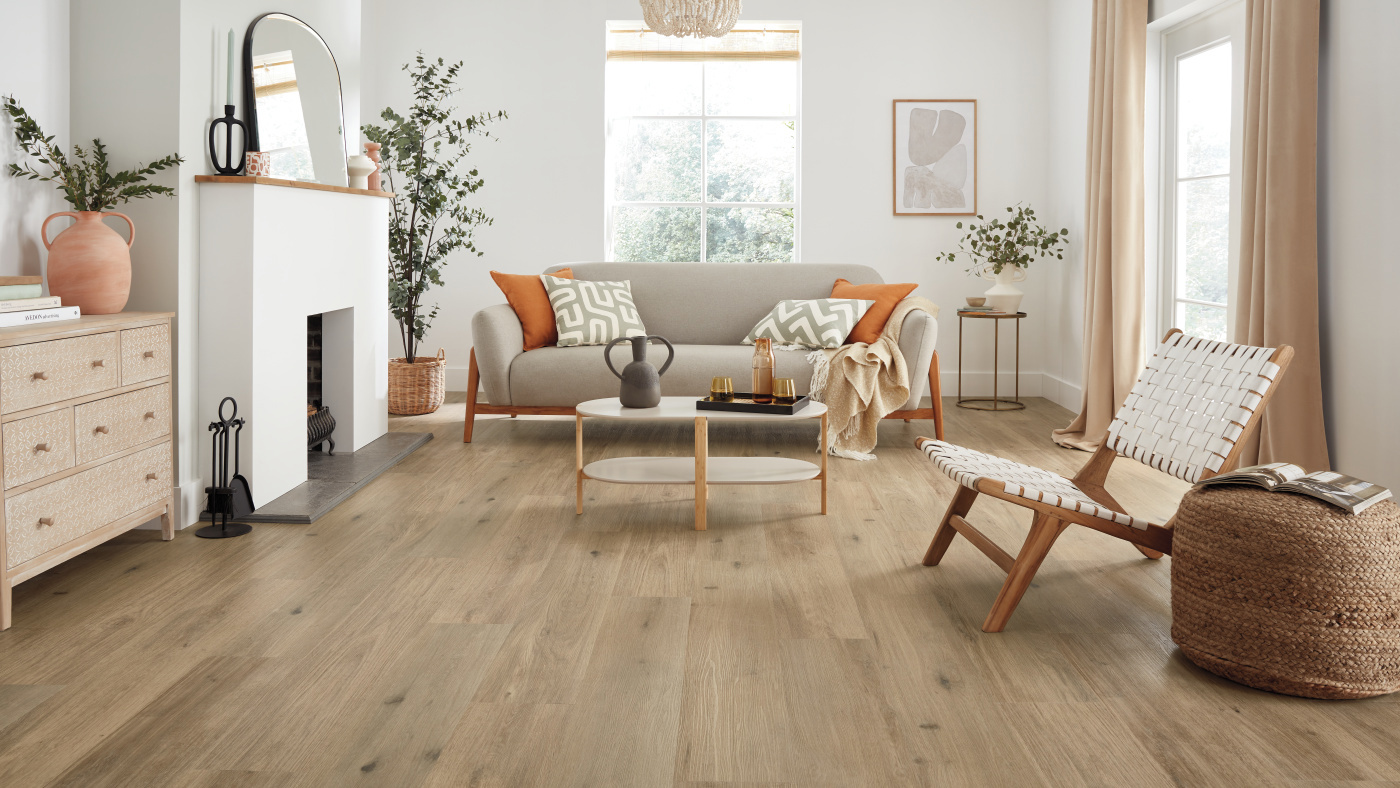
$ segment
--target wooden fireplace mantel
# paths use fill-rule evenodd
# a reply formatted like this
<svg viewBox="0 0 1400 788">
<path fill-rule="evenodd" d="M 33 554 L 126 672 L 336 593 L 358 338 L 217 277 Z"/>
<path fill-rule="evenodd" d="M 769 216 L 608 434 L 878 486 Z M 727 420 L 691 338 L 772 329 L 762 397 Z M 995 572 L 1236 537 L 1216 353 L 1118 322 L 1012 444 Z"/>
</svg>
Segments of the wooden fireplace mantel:
<svg viewBox="0 0 1400 788">
<path fill-rule="evenodd" d="M 393 198 L 394 193 L 386 191 L 375 191 L 310 182 L 258 176 L 195 175 L 195 183 L 223 183 L 269 185 L 376 197 Z"/>
</svg>

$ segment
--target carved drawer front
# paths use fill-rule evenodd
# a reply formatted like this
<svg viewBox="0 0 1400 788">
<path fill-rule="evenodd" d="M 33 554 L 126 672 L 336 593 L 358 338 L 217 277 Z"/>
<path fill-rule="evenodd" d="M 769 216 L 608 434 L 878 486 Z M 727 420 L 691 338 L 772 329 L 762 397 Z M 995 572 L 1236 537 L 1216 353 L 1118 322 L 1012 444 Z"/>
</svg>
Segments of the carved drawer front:
<svg viewBox="0 0 1400 788">
<path fill-rule="evenodd" d="M 79 405 L 74 408 L 77 464 L 83 464 L 160 437 L 170 433 L 170 384 L 155 386 Z"/>
<path fill-rule="evenodd" d="M 122 386 L 169 375 L 171 370 L 169 324 L 163 324 L 136 329 L 121 330 Z"/>
<path fill-rule="evenodd" d="M 12 568 L 139 510 L 169 498 L 172 488 L 171 443 L 159 445 L 6 499 L 5 506 L 8 547 L 8 568 Z"/>
<path fill-rule="evenodd" d="M 3 435 L 0 441 L 3 445 L 4 487 L 8 489 L 75 466 L 71 409 L 65 409 L 3 424 Z"/>
<path fill-rule="evenodd" d="M 102 391 L 117 387 L 119 354 L 117 332 L 97 334 L 0 348 L 0 412 L 10 413 Z"/>
</svg>

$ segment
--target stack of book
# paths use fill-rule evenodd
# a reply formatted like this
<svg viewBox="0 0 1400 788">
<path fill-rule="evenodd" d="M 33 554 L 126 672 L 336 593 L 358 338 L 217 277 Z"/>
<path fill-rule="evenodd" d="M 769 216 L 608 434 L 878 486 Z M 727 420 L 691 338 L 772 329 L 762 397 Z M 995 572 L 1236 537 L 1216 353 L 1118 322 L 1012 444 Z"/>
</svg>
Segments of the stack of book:
<svg viewBox="0 0 1400 788">
<path fill-rule="evenodd" d="M 77 306 L 63 307 L 58 296 L 42 297 L 42 276 L 10 276 L 0 278 L 0 327 L 9 327 L 76 319 L 81 315 Z"/>
<path fill-rule="evenodd" d="M 1002 310 L 998 310 L 988 306 L 975 307 L 971 306 L 964 306 L 957 309 L 958 315 L 1008 315 L 1012 313 Z"/>
</svg>

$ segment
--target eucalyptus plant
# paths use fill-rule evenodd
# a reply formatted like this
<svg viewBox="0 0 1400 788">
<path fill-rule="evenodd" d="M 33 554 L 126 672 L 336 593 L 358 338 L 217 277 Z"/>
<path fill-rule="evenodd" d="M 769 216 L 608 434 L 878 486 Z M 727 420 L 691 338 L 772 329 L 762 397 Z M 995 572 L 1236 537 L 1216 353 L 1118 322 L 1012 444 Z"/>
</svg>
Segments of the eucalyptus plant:
<svg viewBox="0 0 1400 788">
<path fill-rule="evenodd" d="M 424 295 L 433 286 L 442 286 L 442 270 L 449 254 L 460 250 L 482 255 L 473 242 L 474 230 L 493 221 L 469 201 L 485 185 L 477 170 L 466 165 L 472 135 L 491 137 L 485 125 L 507 117 L 505 112 L 458 115 L 458 108 L 448 102 L 458 92 L 457 77 L 464 63 L 446 65 L 443 59 L 429 60 L 419 53 L 414 63 L 404 65 L 413 84 L 413 101 L 405 115 L 386 107 L 379 116 L 387 125 L 363 125 L 364 138 L 381 145 L 381 174 L 388 190 L 394 193 L 389 235 L 389 307 L 399 325 L 406 360 L 411 364 L 417 357 L 417 348 L 438 312 L 437 305 L 425 306 Z"/>
<path fill-rule="evenodd" d="M 9 164 L 8 171 L 11 176 L 57 184 L 69 204 L 77 211 L 105 211 L 136 199 L 175 195 L 174 188 L 146 182 L 148 176 L 183 163 L 183 158 L 173 154 L 130 170 L 110 173 L 106 146 L 98 139 L 94 139 L 90 150 L 74 145 L 70 159 L 54 141 L 55 137 L 45 135 L 38 123 L 11 95 L 3 98 L 3 109 L 13 122 L 16 141 L 23 152 L 43 166 L 43 171 L 29 161 Z"/>
<path fill-rule="evenodd" d="M 995 218 L 989 222 L 980 214 L 976 216 L 980 223 L 968 222 L 968 232 L 959 242 L 959 251 L 939 253 L 935 259 L 947 262 L 956 262 L 960 255 L 971 262 L 967 272 L 979 275 L 988 272 L 999 275 L 1007 265 L 1026 269 L 1032 259 L 1053 256 L 1057 259 L 1063 259 L 1064 246 L 1067 242 L 1068 230 L 1049 231 L 1038 223 L 1033 209 L 1020 203 L 1005 209 L 1014 215 L 1005 222 Z M 955 225 L 960 230 L 964 228 L 964 223 L 960 221 Z"/>
</svg>

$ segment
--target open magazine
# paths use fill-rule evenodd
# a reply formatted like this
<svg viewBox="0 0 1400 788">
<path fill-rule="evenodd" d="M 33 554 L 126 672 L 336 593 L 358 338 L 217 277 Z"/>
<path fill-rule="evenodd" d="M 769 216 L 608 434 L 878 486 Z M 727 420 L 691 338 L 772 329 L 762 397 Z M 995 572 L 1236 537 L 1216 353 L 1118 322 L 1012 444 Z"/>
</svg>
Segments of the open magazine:
<svg viewBox="0 0 1400 788">
<path fill-rule="evenodd" d="M 1387 488 L 1343 474 L 1327 471 L 1308 473 L 1298 466 L 1288 463 L 1273 463 L 1243 468 L 1199 482 L 1197 486 L 1221 484 L 1251 484 L 1271 491 L 1292 492 L 1310 496 L 1346 510 L 1352 514 L 1357 514 L 1374 504 L 1392 497 L 1392 492 Z"/>
</svg>

